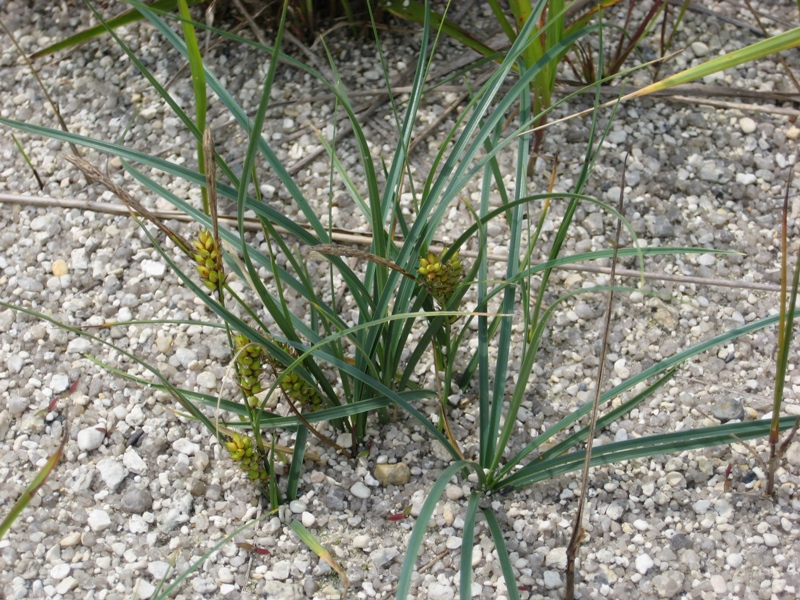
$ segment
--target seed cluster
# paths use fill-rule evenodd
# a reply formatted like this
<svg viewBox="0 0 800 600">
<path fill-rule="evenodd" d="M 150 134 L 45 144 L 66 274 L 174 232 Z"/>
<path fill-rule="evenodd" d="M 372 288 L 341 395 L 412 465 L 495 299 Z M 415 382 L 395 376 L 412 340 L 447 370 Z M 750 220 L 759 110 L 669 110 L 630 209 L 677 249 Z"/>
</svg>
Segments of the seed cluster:
<svg viewBox="0 0 800 600">
<path fill-rule="evenodd" d="M 456 251 L 447 262 L 442 263 L 442 256 L 446 250 L 440 256 L 430 252 L 424 257 L 420 258 L 418 271 L 420 284 L 432 295 L 441 306 L 445 306 L 463 278 L 463 266 Z"/>
<path fill-rule="evenodd" d="M 259 480 L 266 481 L 270 476 L 264 466 L 264 459 L 253 445 L 252 439 L 248 436 L 242 436 L 238 433 L 234 433 L 230 441 L 224 444 L 229 451 L 232 459 L 239 464 L 251 480 Z"/>
<path fill-rule="evenodd" d="M 195 252 L 193 257 L 197 264 L 196 268 L 204 284 L 214 292 L 225 283 L 225 274 L 219 268 L 219 249 L 215 239 L 211 232 L 207 230 L 202 230 L 193 242 Z"/>
<path fill-rule="evenodd" d="M 288 396 L 295 402 L 309 409 L 314 410 L 321 408 L 322 400 L 317 389 L 313 386 L 305 382 L 295 371 L 284 377 L 281 382 L 281 387 Z"/>
<path fill-rule="evenodd" d="M 259 401 L 256 396 L 262 389 L 259 379 L 264 369 L 264 359 L 262 347 L 251 342 L 247 337 L 242 334 L 237 334 L 234 339 L 237 351 L 237 361 L 239 385 L 245 394 L 248 402 L 253 407 L 258 406 Z"/>
<path fill-rule="evenodd" d="M 283 364 L 270 357 L 270 363 L 274 370 L 276 377 L 280 382 L 280 387 L 290 399 L 301 406 L 315 410 L 322 408 L 323 401 L 316 387 L 307 383 L 294 371 L 288 375 L 284 376 L 285 369 Z M 294 358 L 298 357 L 297 351 L 287 344 L 280 342 L 276 342 L 278 346 Z"/>
</svg>

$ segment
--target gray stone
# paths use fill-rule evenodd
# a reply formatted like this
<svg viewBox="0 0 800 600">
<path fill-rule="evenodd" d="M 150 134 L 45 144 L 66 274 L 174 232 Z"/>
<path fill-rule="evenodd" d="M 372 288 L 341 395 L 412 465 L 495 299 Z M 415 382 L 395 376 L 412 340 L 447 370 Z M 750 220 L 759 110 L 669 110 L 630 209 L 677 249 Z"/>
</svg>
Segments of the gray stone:
<svg viewBox="0 0 800 600">
<path fill-rule="evenodd" d="M 606 512 L 606 516 L 616 521 L 618 521 L 623 515 L 626 509 L 626 504 L 620 501 L 614 501 L 607 507 Z"/>
<path fill-rule="evenodd" d="M 50 224 L 54 216 L 49 214 L 47 215 L 38 216 L 31 220 L 30 227 L 32 231 L 44 231 Z"/>
<path fill-rule="evenodd" d="M 24 358 L 17 354 L 12 354 L 7 358 L 6 365 L 11 374 L 16 374 L 20 373 L 24 365 Z"/>
<path fill-rule="evenodd" d="M 171 531 L 175 526 L 190 521 L 190 514 L 193 502 L 193 499 L 190 493 L 186 493 L 174 498 L 171 506 L 167 513 L 162 516 L 159 523 L 159 529 L 164 533 Z"/>
<path fill-rule="evenodd" d="M 620 144 L 624 144 L 627 139 L 627 132 L 621 129 L 612 131 L 607 135 L 606 140 L 610 143 L 619 145 Z"/>
<path fill-rule="evenodd" d="M 655 215 L 652 224 L 652 232 L 654 236 L 661 238 L 671 238 L 675 236 L 675 230 L 668 218 L 664 215 Z"/>
<path fill-rule="evenodd" d="M 696 57 L 703 57 L 707 55 L 710 51 L 710 50 L 707 44 L 701 41 L 696 41 L 691 44 L 690 48 Z"/>
<path fill-rule="evenodd" d="M 339 512 L 345 509 L 345 491 L 339 487 L 332 487 L 324 498 L 325 507 L 334 512 Z"/>
<path fill-rule="evenodd" d="M 684 575 L 680 572 L 676 571 L 667 571 L 662 574 L 658 575 L 653 578 L 653 585 L 659 598 L 673 598 L 683 590 Z"/>
<path fill-rule="evenodd" d="M 742 401 L 728 397 L 723 397 L 717 399 L 712 407 L 711 412 L 714 417 L 724 423 L 733 420 L 741 420 L 745 413 Z"/>
<path fill-rule="evenodd" d="M 726 562 L 731 568 L 736 569 L 742 566 L 743 562 L 743 558 L 741 554 L 737 553 L 730 553 L 726 558 Z"/>
<path fill-rule="evenodd" d="M 208 390 L 215 390 L 217 386 L 217 381 L 216 377 L 213 372 L 209 371 L 204 371 L 197 375 L 197 383 L 201 386 Z"/>
<path fill-rule="evenodd" d="M 120 462 L 113 458 L 105 458 L 97 463 L 96 467 L 99 472 L 102 479 L 110 491 L 114 492 L 128 474 L 127 470 Z"/>
<path fill-rule="evenodd" d="M 69 593 L 73 589 L 79 585 L 79 583 L 73 576 L 68 576 L 63 580 L 56 586 L 55 590 L 58 594 L 65 595 Z"/>
<path fill-rule="evenodd" d="M 218 335 L 214 336 L 208 336 L 204 341 L 205 344 L 209 351 L 210 357 L 214 359 L 220 360 L 228 358 L 230 355 L 230 348 L 228 344 L 227 339 L 224 335 Z"/>
<path fill-rule="evenodd" d="M 200 451 L 196 453 L 192 462 L 193 465 L 196 470 L 201 472 L 205 470 L 209 463 L 209 457 L 207 453 L 203 451 Z"/>
<path fill-rule="evenodd" d="M 77 442 L 79 449 L 86 452 L 94 450 L 101 446 L 105 438 L 105 432 L 100 430 L 96 427 L 90 427 L 80 431 L 77 436 Z"/>
<path fill-rule="evenodd" d="M 72 471 L 69 476 L 70 483 L 69 488 L 73 493 L 78 494 L 84 492 L 90 488 L 94 477 L 95 469 L 93 469 L 88 465 L 81 465 Z"/>
<path fill-rule="evenodd" d="M 137 427 L 141 426 L 144 422 L 146 418 L 140 406 L 136 404 L 131 410 L 129 414 L 125 418 L 125 422 L 132 427 Z"/>
<path fill-rule="evenodd" d="M 291 569 L 291 562 L 287 560 L 279 561 L 274 563 L 271 571 L 274 578 L 278 580 L 284 581 L 289 578 Z"/>
<path fill-rule="evenodd" d="M 429 584 L 427 596 L 429 600 L 453 600 L 455 596 L 455 592 L 452 587 L 436 582 Z"/>
<path fill-rule="evenodd" d="M 302 587 L 298 584 L 288 582 L 284 582 L 272 580 L 268 580 L 264 584 L 263 592 L 265 597 L 274 600 L 295 600 L 303 597 L 303 592 Z"/>
<path fill-rule="evenodd" d="M 59 581 L 62 580 L 70 574 L 71 568 L 69 564 L 65 563 L 61 563 L 56 565 L 51 569 L 50 574 L 51 577 Z M 61 546 L 54 546 L 55 548 L 59 548 Z"/>
<path fill-rule="evenodd" d="M 192 582 L 192 587 L 196 593 L 200 595 L 200 597 L 212 597 L 208 596 L 217 590 L 217 586 L 212 579 L 201 577 L 196 577 Z"/>
<path fill-rule="evenodd" d="M 147 600 L 152 597 L 156 589 L 154 585 L 147 581 L 143 579 L 138 579 L 135 585 L 136 593 L 136 597 L 142 600 Z"/>
<path fill-rule="evenodd" d="M 11 415 L 17 417 L 21 415 L 30 405 L 30 398 L 20 396 L 16 394 L 12 394 L 8 400 L 8 410 Z"/>
<path fill-rule="evenodd" d="M 562 583 L 560 574 L 556 571 L 550 570 L 545 570 L 543 573 L 544 584 L 547 589 L 557 589 L 561 587 Z"/>
<path fill-rule="evenodd" d="M 374 563 L 377 568 L 380 568 L 392 561 L 400 552 L 394 547 L 385 547 L 383 548 L 379 548 L 373 551 L 369 554 L 370 560 Z"/>
<path fill-rule="evenodd" d="M 189 489 L 192 496 L 196 497 L 200 497 L 205 495 L 207 491 L 207 485 L 202 481 L 197 479 L 193 479 L 190 485 Z"/>
<path fill-rule="evenodd" d="M 186 348 L 178 348 L 175 352 L 175 359 L 186 369 L 192 362 L 196 361 L 198 356 L 196 351 Z"/>
<path fill-rule="evenodd" d="M 10 411 L 4 410 L 0 412 L 0 443 L 4 440 L 7 433 L 9 429 L 11 421 L 11 416 Z"/>
<path fill-rule="evenodd" d="M 788 448 L 785 456 L 788 463 L 794 466 L 800 466 L 800 442 L 794 441 Z M 2 439 L 2 435 L 0 435 L 0 439 Z"/>
<path fill-rule="evenodd" d="M 148 572 L 152 575 L 155 580 L 160 581 L 166 576 L 170 569 L 169 563 L 162 561 L 154 561 L 149 563 L 147 567 Z"/>
<path fill-rule="evenodd" d="M 599 235 L 603 233 L 605 229 L 603 217 L 602 213 L 598 211 L 590 213 L 584 220 L 583 225 L 589 234 L 593 236 Z"/>
<path fill-rule="evenodd" d="M 132 514 L 141 514 L 151 509 L 152 505 L 152 498 L 150 493 L 145 489 L 135 486 L 131 486 L 122 497 L 121 504 L 122 511 Z"/>
<path fill-rule="evenodd" d="M 31 277 L 22 277 L 19 281 L 19 286 L 24 290 L 32 292 L 41 292 L 44 288 L 43 284 L 37 280 Z"/>
<path fill-rule="evenodd" d="M 363 482 L 359 481 L 354 484 L 350 489 L 351 494 L 356 497 L 361 499 L 365 499 L 370 497 L 371 491 Z"/>
<path fill-rule="evenodd" d="M 716 182 L 720 180 L 723 174 L 722 169 L 718 167 L 715 163 L 711 162 L 706 162 L 701 168 L 699 174 L 700 179 L 711 182 Z"/>
<path fill-rule="evenodd" d="M 147 472 L 148 468 L 146 463 L 133 448 L 128 448 L 123 457 L 123 465 L 132 472 L 140 475 Z"/>
<path fill-rule="evenodd" d="M 554 567 L 561 571 L 567 567 L 567 551 L 566 547 L 556 547 L 548 552 L 545 558 L 545 564 L 549 567 Z"/>
<path fill-rule="evenodd" d="M 685 534 L 677 533 L 671 538 L 669 543 L 671 549 L 677 552 L 682 549 L 687 549 L 693 547 L 693 542 L 691 538 Z"/>
</svg>

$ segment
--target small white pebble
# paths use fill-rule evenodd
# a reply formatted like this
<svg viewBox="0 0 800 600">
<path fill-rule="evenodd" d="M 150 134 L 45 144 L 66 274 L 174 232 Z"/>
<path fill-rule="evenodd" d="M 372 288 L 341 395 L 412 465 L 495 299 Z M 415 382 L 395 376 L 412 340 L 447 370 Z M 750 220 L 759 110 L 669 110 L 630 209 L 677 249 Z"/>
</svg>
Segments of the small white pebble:
<svg viewBox="0 0 800 600">
<path fill-rule="evenodd" d="M 723 576 L 718 574 L 710 576 L 710 582 L 714 591 L 718 594 L 723 594 L 727 592 L 727 585 Z"/>
<path fill-rule="evenodd" d="M 312 528 L 316 521 L 314 515 L 307 511 L 304 511 L 301 516 L 301 522 L 305 528 Z"/>
<path fill-rule="evenodd" d="M 621 379 L 627 379 L 630 375 L 630 370 L 626 366 L 626 358 L 621 358 L 614 363 L 614 370 L 617 376 Z"/>
<path fill-rule="evenodd" d="M 635 567 L 638 573 L 644 575 L 654 566 L 654 562 L 652 558 L 647 554 L 642 554 L 636 558 Z"/>
<path fill-rule="evenodd" d="M 173 442 L 172 446 L 177 452 L 191 456 L 197 453 L 201 449 L 199 445 L 185 438 L 179 438 Z"/>
<path fill-rule="evenodd" d="M 650 527 L 649 523 L 646 521 L 642 519 L 637 519 L 632 523 L 635 528 L 639 531 L 647 531 Z"/>
<path fill-rule="evenodd" d="M 59 581 L 62 580 L 70 574 L 71 568 L 69 564 L 65 563 L 61 563 L 53 567 L 50 572 L 51 577 Z"/>
<path fill-rule="evenodd" d="M 739 120 L 739 125 L 743 133 L 748 134 L 754 133 L 756 130 L 756 122 L 752 118 L 748 117 L 744 117 Z"/>
<path fill-rule="evenodd" d="M 726 558 L 726 563 L 731 567 L 735 569 L 740 567 L 743 563 L 743 558 L 741 554 L 735 553 L 731 553 Z"/>
<path fill-rule="evenodd" d="M 97 449 L 103 442 L 105 438 L 105 432 L 99 430 L 95 427 L 90 427 L 80 431 L 77 436 L 77 442 L 79 449 L 86 452 Z"/>
<path fill-rule="evenodd" d="M 350 489 L 351 494 L 358 498 L 365 499 L 370 497 L 371 493 L 370 489 L 362 482 L 358 481 Z"/>
</svg>

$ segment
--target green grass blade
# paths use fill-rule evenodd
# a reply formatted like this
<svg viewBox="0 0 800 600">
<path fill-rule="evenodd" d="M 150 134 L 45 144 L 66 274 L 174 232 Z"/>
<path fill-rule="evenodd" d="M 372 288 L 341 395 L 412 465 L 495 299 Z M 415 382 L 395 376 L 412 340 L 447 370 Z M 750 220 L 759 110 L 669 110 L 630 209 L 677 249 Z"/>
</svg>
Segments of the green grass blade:
<svg viewBox="0 0 800 600">
<path fill-rule="evenodd" d="M 770 427 L 769 419 L 686 430 L 633 439 L 593 448 L 591 464 L 593 467 L 635 459 L 682 452 L 689 450 L 733 443 L 768 436 Z M 516 488 L 524 487 L 539 481 L 547 480 L 582 468 L 585 450 L 580 450 L 544 461 L 536 461 L 527 465 L 512 475 L 499 482 L 498 487 L 504 487 L 510 485 Z M 791 429 L 797 421 L 797 417 L 785 417 L 780 420 L 780 431 Z"/>
<path fill-rule="evenodd" d="M 671 380 L 676 370 L 672 369 L 654 383 L 640 393 L 604 415 L 597 420 L 596 430 L 600 432 L 604 428 L 632 410 L 670 380 Z M 588 427 L 584 427 L 538 456 L 536 460 L 545 460 L 562 454 L 588 438 Z M 509 472 L 529 454 L 553 435 L 547 433 L 535 439 L 507 463 L 499 473 L 501 478 Z M 552 427 L 554 432 L 560 432 L 565 430 L 576 421 L 570 415 Z"/>
<path fill-rule="evenodd" d="M 725 344 L 736 338 L 773 325 L 778 322 L 780 315 L 775 315 L 740 327 L 700 343 L 671 357 L 653 365 L 602 394 L 600 400 L 601 405 L 651 377 L 673 370 L 690 358 L 714 347 Z M 589 412 L 592 407 L 592 402 L 587 402 L 541 434 L 530 444 L 533 448 L 525 447 L 529 452 L 547 441 L 557 434 L 563 431 Z M 794 313 L 795 318 L 800 317 L 800 309 Z"/>
<path fill-rule="evenodd" d="M 630 99 L 641 97 L 679 85 L 687 83 L 727 69 L 796 47 L 800 44 L 800 27 L 798 27 L 721 56 L 714 58 L 694 67 L 685 70 L 626 95 L 620 101 L 626 101 Z"/>
<path fill-rule="evenodd" d="M 493 511 L 488 508 L 482 510 L 490 530 L 494 542 L 506 585 L 508 597 L 512 600 L 519 600 L 520 598 L 513 567 L 511 563 L 508 551 L 504 539 L 502 530 Z"/>
<path fill-rule="evenodd" d="M 56 450 L 49 458 L 20 497 L 0 524 L 0 541 L 30 502 L 49 476 L 55 469 L 63 455 L 66 444 L 69 438 L 69 420 L 67 419 L 61 442 Z"/>
<path fill-rule="evenodd" d="M 287 487 L 286 492 L 287 500 L 296 500 L 300 477 L 302 472 L 308 434 L 308 429 L 304 426 L 300 426 L 297 431 L 292 459 L 287 477 Z"/>
<path fill-rule="evenodd" d="M 464 468 L 471 467 L 476 471 L 480 480 L 483 481 L 483 470 L 475 463 L 463 460 L 459 460 L 447 467 L 437 479 L 427 497 L 418 516 L 408 543 L 402 569 L 398 579 L 396 594 L 397 600 L 406 600 L 409 594 L 409 590 L 417 558 L 432 515 L 436 506 L 451 478 Z"/>
<path fill-rule="evenodd" d="M 477 512 L 480 496 L 475 490 L 470 495 L 466 510 L 464 517 L 464 527 L 462 533 L 462 539 L 460 569 L 460 596 L 461 600 L 471 600 L 472 568 L 472 560 L 475 537 L 474 537 Z"/>
<path fill-rule="evenodd" d="M 333 558 L 330 552 L 298 521 L 294 520 L 288 525 L 292 530 L 319 558 L 325 562 L 338 574 L 342 581 L 344 590 L 342 597 L 347 597 L 347 593 L 349 586 L 349 581 L 344 571 Z"/>
<path fill-rule="evenodd" d="M 38 51 L 31 55 L 33 60 L 64 50 L 69 49 L 101 36 L 107 32 L 107 28 L 116 29 L 140 20 L 144 17 L 137 10 L 133 9 L 105 21 L 105 23 L 91 27 Z M 152 4 L 150 8 L 166 11 L 174 10 L 177 5 L 177 0 L 158 0 Z M 204 0 L 187 0 L 191 6 L 201 3 Z"/>
<path fill-rule="evenodd" d="M 207 97 L 204 67 L 202 56 L 191 19 L 187 0 L 178 0 L 179 12 L 183 20 L 182 27 L 189 61 L 195 105 L 195 123 L 198 131 L 204 132 L 206 127 Z M 202 139 L 197 139 L 196 144 L 196 150 L 199 174 L 205 174 L 205 152 Z M 208 192 L 205 185 L 201 188 L 203 209 L 209 215 Z"/>
<path fill-rule="evenodd" d="M 16 136 L 12 134 L 12 138 L 16 146 L 35 178 L 39 186 L 40 190 L 44 190 L 44 184 L 37 170 L 26 152 L 24 148 Z"/>
<path fill-rule="evenodd" d="M 504 408 L 509 408 L 504 401 L 514 319 L 510 316 L 500 318 L 500 330 L 497 346 L 497 355 L 494 378 L 494 387 L 491 393 L 490 401 L 488 429 L 490 434 L 487 440 L 486 457 L 494 457 L 497 451 L 504 452 L 504 447 L 500 446 L 500 422 Z M 518 271 L 522 238 L 522 205 L 516 204 L 506 212 L 509 229 L 508 252 L 505 280 L 513 277 Z M 516 157 L 516 171 L 514 201 L 527 197 L 527 174 L 530 134 L 519 136 Z M 504 285 L 500 312 L 513 316 L 517 300 L 517 285 Z M 521 122 L 528 122 L 530 109 L 530 91 L 526 89 L 519 94 L 519 118 Z M 513 420 L 514 416 L 507 417 Z"/>
</svg>

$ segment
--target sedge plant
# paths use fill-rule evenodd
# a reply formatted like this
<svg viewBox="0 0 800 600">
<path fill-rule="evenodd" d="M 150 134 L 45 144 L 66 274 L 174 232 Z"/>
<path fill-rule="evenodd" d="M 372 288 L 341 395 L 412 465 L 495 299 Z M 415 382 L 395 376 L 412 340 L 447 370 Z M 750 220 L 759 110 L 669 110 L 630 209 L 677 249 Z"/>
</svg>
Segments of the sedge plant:
<svg viewBox="0 0 800 600">
<path fill-rule="evenodd" d="M 2 117 L 0 124 L 120 157 L 129 177 L 196 220 L 197 229 L 190 234 L 174 231 L 150 214 L 124 187 L 77 158 L 72 163 L 124 200 L 176 277 L 198 296 L 228 334 L 239 396 L 218 398 L 175 387 L 151 365 L 145 365 L 160 387 L 177 400 L 187 415 L 205 424 L 274 504 L 297 493 L 306 442 L 311 435 L 352 457 L 365 438 L 369 416 L 387 420 L 390 406 L 402 407 L 453 459 L 432 487 L 414 526 L 397 588 L 397 598 L 406 599 L 429 519 L 451 477 L 467 477 L 473 486 L 466 507 L 461 563 L 461 598 L 471 598 L 471 555 L 479 511 L 489 525 L 511 598 L 519 597 L 502 530 L 489 498 L 583 468 L 590 428 L 579 423 L 592 409 L 592 402 L 575 409 L 512 455 L 511 441 L 550 317 L 570 298 L 590 290 L 561 293 L 549 282 L 556 266 L 618 256 L 622 258 L 707 252 L 696 248 L 625 248 L 564 256 L 562 250 L 579 203 L 592 203 L 624 223 L 632 240 L 636 237 L 618 209 L 584 194 L 603 135 L 596 126 L 600 94 L 595 94 L 594 119 L 582 169 L 571 192 L 529 190 L 526 174 L 533 129 L 543 116 L 531 103 L 530 85 L 583 35 L 602 34 L 601 24 L 587 24 L 550 45 L 532 65 L 523 60 L 531 40 L 546 33 L 537 23 L 547 1 L 538 1 L 493 75 L 476 91 L 443 145 L 425 182 L 414 182 L 407 152 L 424 93 L 437 27 L 426 2 L 417 68 L 404 111 L 394 107 L 399 139 L 387 164 L 375 165 L 370 146 L 331 61 L 335 81 L 280 51 L 287 13 L 286 2 L 273 48 L 179 17 L 182 27 L 201 28 L 257 47 L 271 57 L 254 117 L 248 115 L 204 62 L 191 62 L 198 46 L 175 32 L 168 15 L 135 0 L 129 1 L 175 49 L 200 70 L 215 99 L 236 120 L 247 143 L 240 176 L 214 149 L 213 142 L 110 27 L 110 34 L 192 135 L 206 164 L 192 168 L 122 145 Z M 363 178 L 356 183 L 337 155 L 341 150 L 323 138 L 332 167 L 351 195 L 372 238 L 369 250 L 340 245 L 319 214 L 326 208 L 310 201 L 261 133 L 280 61 L 307 73 L 330 91 L 351 125 Z M 777 324 L 779 317 L 769 317 L 719 335 L 660 362 L 600 394 L 594 428 L 602 430 L 652 396 L 688 359 L 737 337 Z M 769 433 L 768 422 L 745 422 L 643 437 L 594 448 L 588 464 L 594 466 L 757 438 Z M 710 61 L 634 93 L 632 99 L 800 44 L 800 30 L 794 30 Z M 477 390 L 478 452 L 467 457 L 448 427 L 446 400 L 456 384 Z M 474 221 L 446 248 L 434 245 L 439 229 L 468 186 L 479 188 L 479 206 L 463 205 Z M 485 240 L 490 223 L 504 220 L 509 231 L 508 258 L 502 281 L 491 281 Z M 152 168 L 206 190 L 208 212 L 180 198 L 146 174 Z M 278 179 L 306 226 L 259 197 L 259 177 L 265 170 Z M 270 433 L 280 427 L 295 432 L 293 455 L 283 489 L 279 491 L 273 463 L 283 455 Z M 546 261 L 533 263 L 533 249 L 544 245 L 543 224 L 556 202 L 564 206 L 557 229 L 545 242 Z M 217 196 L 237 202 L 237 228 L 223 228 L 214 212 Z M 246 234 L 244 224 L 248 211 L 260 222 L 263 246 Z M 513 187 L 507 184 L 498 158 L 505 152 L 514 155 Z M 309 256 L 328 265 L 326 278 L 312 278 L 305 262 Z M 267 408 L 275 394 L 292 410 L 290 416 L 280 418 Z M 475 323 L 478 347 L 465 357 L 460 352 Z M 407 184 L 413 193 L 413 217 L 403 212 L 402 196 Z M 512 347 L 519 350 L 519 371 L 508 385 Z M 338 446 L 329 430 L 350 433 L 352 447 Z M 178 248 L 177 256 L 157 240 L 154 225 Z M 509 135 L 502 129 L 510 113 L 517 113 L 517 128 Z M 435 385 L 418 385 L 417 375 L 433 372 Z M 473 261 L 462 257 L 469 243 L 478 249 Z M 794 420 L 778 419 L 777 430 L 790 429 Z M 425 414 L 431 400 L 439 405 L 432 419 Z M 475 297 L 475 309 L 464 309 L 466 294 Z M 357 315 L 353 324 L 341 317 L 345 309 Z M 495 191 L 502 200 L 495 209 L 488 200 Z M 235 278 L 244 283 L 245 294 L 230 284 Z M 62 325 L 78 335 L 92 335 L 78 328 Z"/>
</svg>

